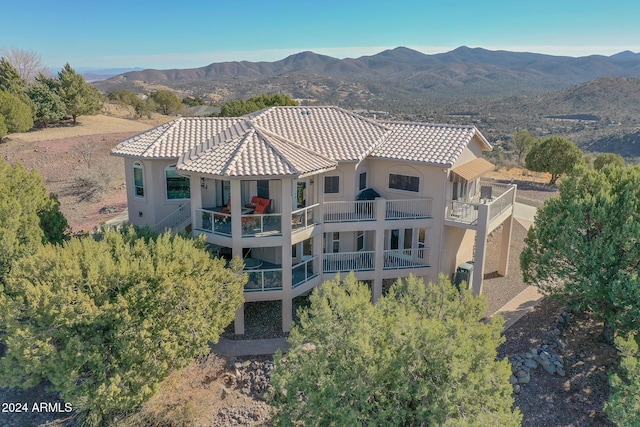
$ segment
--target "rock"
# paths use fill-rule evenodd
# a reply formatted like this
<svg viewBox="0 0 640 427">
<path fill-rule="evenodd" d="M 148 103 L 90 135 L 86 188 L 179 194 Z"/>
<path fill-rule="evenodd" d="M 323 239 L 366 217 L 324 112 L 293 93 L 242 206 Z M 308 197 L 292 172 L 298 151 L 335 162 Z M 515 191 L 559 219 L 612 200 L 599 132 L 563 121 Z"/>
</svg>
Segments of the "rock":
<svg viewBox="0 0 640 427">
<path fill-rule="evenodd" d="M 524 370 L 520 370 L 516 373 L 516 377 L 518 378 L 522 378 L 529 374 L 528 373 L 528 372 Z"/>
<path fill-rule="evenodd" d="M 561 367 L 557 367 L 557 371 L 555 372 L 557 372 L 559 376 L 564 377 L 566 375 L 565 370 Z"/>
<path fill-rule="evenodd" d="M 512 374 L 509 379 L 509 381 L 512 385 L 516 385 L 518 381 L 516 377 Z"/>
<path fill-rule="evenodd" d="M 531 378 L 529 373 L 528 372 L 523 376 L 518 378 L 518 383 L 521 384 L 527 384 L 530 382 Z"/>
<path fill-rule="evenodd" d="M 531 369 L 535 369 L 538 367 L 538 363 L 534 360 L 533 359 L 529 359 L 525 361 L 524 366 L 525 366 Z"/>
<path fill-rule="evenodd" d="M 515 384 L 513 387 L 513 392 L 517 394 L 521 392 L 521 386 L 519 384 Z"/>
<path fill-rule="evenodd" d="M 550 365 L 544 366 L 545 371 L 546 371 L 552 374 L 556 372 L 557 370 L 557 366 L 554 364 L 550 364 L 552 363 L 548 364 Z"/>
</svg>

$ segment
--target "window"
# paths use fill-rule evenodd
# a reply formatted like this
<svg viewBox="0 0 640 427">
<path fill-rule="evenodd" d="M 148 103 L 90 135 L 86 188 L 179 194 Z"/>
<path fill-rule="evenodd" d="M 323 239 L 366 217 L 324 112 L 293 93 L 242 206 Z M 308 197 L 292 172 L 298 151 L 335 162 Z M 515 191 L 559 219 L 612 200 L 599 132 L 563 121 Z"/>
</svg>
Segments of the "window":
<svg viewBox="0 0 640 427">
<path fill-rule="evenodd" d="M 334 194 L 339 193 L 339 176 L 325 176 L 324 179 L 324 193 L 327 194 Z"/>
<path fill-rule="evenodd" d="M 419 177 L 395 174 L 389 174 L 389 189 L 395 189 L 414 192 L 419 192 Z"/>
<path fill-rule="evenodd" d="M 133 165 L 134 189 L 134 196 L 138 198 L 144 198 L 144 172 L 142 164 L 136 161 Z"/>
<path fill-rule="evenodd" d="M 358 231 L 356 237 L 356 250 L 359 251 L 363 251 L 365 247 L 365 232 L 363 231 Z"/>
<path fill-rule="evenodd" d="M 367 173 L 365 172 L 359 174 L 359 190 L 362 190 L 366 188 L 367 184 L 366 185 L 367 179 Z"/>
<path fill-rule="evenodd" d="M 323 237 L 324 251 L 326 253 L 336 253 L 340 252 L 340 232 L 334 232 L 332 233 L 324 233 Z"/>
<path fill-rule="evenodd" d="M 172 165 L 165 168 L 166 194 L 168 200 L 183 199 L 190 199 L 190 178 L 177 174 L 175 165 Z"/>
</svg>

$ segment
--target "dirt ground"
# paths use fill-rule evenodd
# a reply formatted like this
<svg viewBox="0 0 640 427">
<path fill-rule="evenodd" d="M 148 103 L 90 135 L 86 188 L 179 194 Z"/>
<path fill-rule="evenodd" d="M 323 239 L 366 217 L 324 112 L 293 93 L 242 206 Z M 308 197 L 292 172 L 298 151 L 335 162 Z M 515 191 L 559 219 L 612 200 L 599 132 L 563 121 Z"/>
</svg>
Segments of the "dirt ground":
<svg viewBox="0 0 640 427">
<path fill-rule="evenodd" d="M 0 143 L 0 155 L 11 163 L 19 162 L 29 170 L 37 170 L 44 180 L 49 191 L 58 195 L 63 213 L 67 219 L 74 233 L 90 231 L 101 222 L 110 219 L 126 209 L 126 197 L 122 159 L 108 155 L 111 149 L 125 138 L 132 136 L 174 118 L 155 114 L 152 119 L 134 120 L 106 115 L 96 116 L 79 116 L 77 125 L 73 126 L 69 122 L 57 127 L 46 128 L 18 134 L 11 134 Z M 130 115 L 129 110 L 111 104 L 107 111 L 126 117 Z M 88 176 L 92 178 L 91 183 L 77 181 Z"/>
<path fill-rule="evenodd" d="M 155 117 L 151 120 L 135 121 L 127 119 L 132 112 L 111 105 L 109 112 L 119 117 L 105 115 L 80 117 L 78 126 L 64 126 L 9 136 L 0 146 L 0 155 L 12 162 L 19 161 L 29 169 L 37 169 L 44 178 L 48 189 L 59 195 L 62 210 L 75 232 L 90 230 L 101 221 L 106 221 L 127 207 L 121 159 L 109 156 L 109 150 L 123 139 L 170 119 L 166 117 Z M 530 383 L 522 386 L 522 391 L 515 395 L 516 403 L 524 414 L 524 426 L 611 426 L 601 410 L 608 395 L 607 375 L 617 366 L 617 356 L 614 348 L 600 343 L 595 339 L 601 325 L 587 314 L 575 315 L 561 337 L 565 345 L 562 356 L 571 361 L 565 377 L 553 376 L 544 372 L 534 375 Z M 270 408 L 261 397 L 243 392 L 243 384 L 229 383 L 229 377 L 243 376 L 237 368 L 239 361 L 210 358 L 207 365 L 197 362 L 202 376 L 194 378 L 192 367 L 174 379 L 172 386 L 183 390 L 184 396 L 197 396 L 187 400 L 193 407 L 192 414 L 200 414 L 201 418 L 193 418 L 189 424 L 206 426 L 227 425 L 269 425 Z M 500 278 L 494 272 L 499 254 L 500 229 L 493 233 L 488 243 L 485 292 L 489 300 L 488 312 L 492 312 L 524 288 L 518 262 L 526 230 L 522 225 L 515 223 L 513 231 L 509 276 Z M 561 309 L 557 303 L 545 299 L 539 306 L 504 333 L 506 341 L 499 349 L 500 356 L 505 357 L 526 351 L 541 341 Z M 494 173 L 488 177 L 504 182 L 518 183 L 518 201 L 536 206 L 555 193 L 555 187 L 547 186 L 548 176 L 524 172 L 513 168 Z M 46 413 L 0 413 L 0 426 L 76 426 L 74 419 L 67 414 Z M 56 395 L 48 393 L 42 388 L 28 390 L 0 389 L 0 402 L 60 402 Z M 78 185 L 77 178 L 93 173 L 107 184 L 103 195 L 95 199 L 88 197 Z"/>
</svg>

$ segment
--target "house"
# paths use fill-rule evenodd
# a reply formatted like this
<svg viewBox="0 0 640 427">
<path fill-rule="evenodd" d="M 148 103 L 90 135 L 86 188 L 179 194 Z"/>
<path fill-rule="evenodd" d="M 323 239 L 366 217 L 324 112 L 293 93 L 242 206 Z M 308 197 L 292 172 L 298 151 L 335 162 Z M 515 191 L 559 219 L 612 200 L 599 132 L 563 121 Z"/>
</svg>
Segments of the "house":
<svg viewBox="0 0 640 427">
<path fill-rule="evenodd" d="M 215 256 L 243 256 L 249 279 L 244 292 L 246 302 L 277 300 L 282 302 L 282 329 L 288 331 L 292 321 L 292 300 L 338 274 L 354 271 L 359 279 L 369 283 L 375 300 L 394 279 L 412 274 L 434 281 L 440 272 L 453 273 L 459 264 L 474 259 L 472 282 L 475 294 L 481 293 L 487 234 L 504 223 L 499 273 L 506 275 L 515 187 L 482 182 L 480 177 L 494 166 L 482 158 L 482 152 L 492 148 L 476 127 L 404 122 L 383 122 L 369 119 L 337 107 L 272 107 L 238 118 L 182 117 L 122 141 L 111 153 L 124 158 L 130 223 L 163 229 L 189 229 L 196 235 L 204 234 Z M 243 307 L 236 314 L 235 333 L 244 333 Z"/>
</svg>

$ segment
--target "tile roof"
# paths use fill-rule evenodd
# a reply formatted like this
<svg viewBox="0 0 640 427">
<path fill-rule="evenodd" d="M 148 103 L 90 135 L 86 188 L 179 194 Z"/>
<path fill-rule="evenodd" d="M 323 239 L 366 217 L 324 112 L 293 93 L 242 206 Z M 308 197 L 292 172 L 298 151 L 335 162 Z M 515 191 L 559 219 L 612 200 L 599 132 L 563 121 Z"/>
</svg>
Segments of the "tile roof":
<svg viewBox="0 0 640 427">
<path fill-rule="evenodd" d="M 226 176 L 302 175 L 333 168 L 341 161 L 358 161 L 368 156 L 448 166 L 452 166 L 470 141 L 475 139 L 486 149 L 492 148 L 475 126 L 461 126 L 403 122 L 379 122 L 365 118 L 337 107 L 272 107 L 238 118 L 185 117 L 177 119 L 122 141 L 112 150 L 112 154 L 126 157 L 179 159 L 177 169 Z"/>
<path fill-rule="evenodd" d="M 490 144 L 474 126 L 463 126 L 405 122 L 384 122 L 391 130 L 391 135 L 369 155 L 373 157 L 418 162 L 451 167 L 471 140 L 476 138 L 484 149 L 491 149 Z"/>
<path fill-rule="evenodd" d="M 337 107 L 279 107 L 262 110 L 249 116 L 253 123 L 273 133 L 307 148 L 328 158 L 338 161 L 358 161 L 364 158 L 378 145 L 384 140 L 389 133 L 389 129 L 384 125 Z"/>
<path fill-rule="evenodd" d="M 140 158 L 177 158 L 185 152 L 228 128 L 243 119 L 239 118 L 184 117 L 179 118 L 142 133 L 129 138 L 121 142 L 112 150 L 112 154 L 122 156 L 128 156 Z"/>
<path fill-rule="evenodd" d="M 293 143 L 245 121 L 238 123 L 205 143 L 195 147 L 181 157 L 178 163 L 178 170 L 203 173 L 221 176 L 266 176 L 289 175 L 300 176 L 335 168 L 338 162 L 326 158 L 311 151 L 297 144 Z"/>
</svg>

